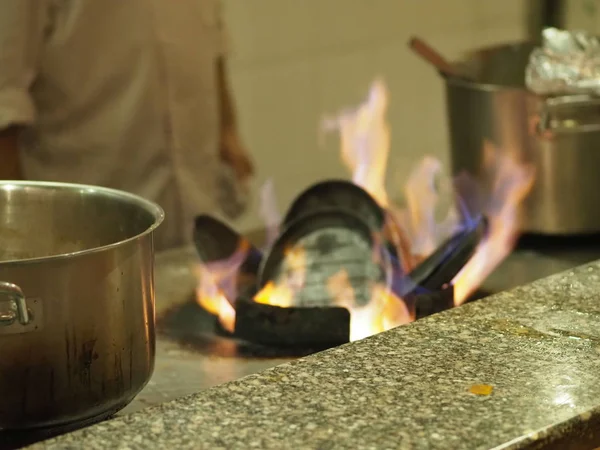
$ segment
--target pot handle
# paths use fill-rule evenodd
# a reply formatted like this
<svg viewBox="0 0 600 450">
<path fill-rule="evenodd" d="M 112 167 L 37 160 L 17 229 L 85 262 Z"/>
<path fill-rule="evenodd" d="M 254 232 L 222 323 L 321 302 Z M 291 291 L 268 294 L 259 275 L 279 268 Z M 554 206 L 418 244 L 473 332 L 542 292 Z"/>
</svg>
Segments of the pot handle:
<svg viewBox="0 0 600 450">
<path fill-rule="evenodd" d="M 599 111 L 600 109 L 600 97 L 598 97 L 582 94 L 570 95 L 549 98 L 543 101 L 537 122 L 537 133 L 542 137 L 551 138 L 555 132 L 560 130 L 572 132 L 577 131 L 600 131 Z M 586 118 L 585 114 L 589 108 L 594 108 L 594 113 L 591 118 Z M 571 110 L 578 110 L 577 114 L 572 114 Z M 583 119 L 583 123 L 579 123 L 578 119 Z"/>
<path fill-rule="evenodd" d="M 11 311 L 4 313 L 0 313 L 0 327 L 12 325 L 17 320 L 22 325 L 26 325 L 30 323 L 30 316 L 24 294 L 20 287 L 12 283 L 0 281 L 0 303 L 4 302 L 2 297 L 8 297 L 8 300 L 11 305 Z"/>
</svg>

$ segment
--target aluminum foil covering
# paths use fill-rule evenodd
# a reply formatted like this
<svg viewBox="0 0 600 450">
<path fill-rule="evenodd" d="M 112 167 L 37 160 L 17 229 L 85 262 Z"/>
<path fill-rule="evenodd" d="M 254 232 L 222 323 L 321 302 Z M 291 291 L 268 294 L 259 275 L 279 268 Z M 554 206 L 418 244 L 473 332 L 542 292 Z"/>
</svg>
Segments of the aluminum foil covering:
<svg viewBox="0 0 600 450">
<path fill-rule="evenodd" d="M 547 95 L 577 93 L 600 94 L 600 42 L 597 37 L 589 33 L 581 31 L 572 32 L 553 28 L 545 28 L 542 33 L 542 46 L 534 49 L 531 54 L 525 73 L 525 82 L 527 88 L 537 94 Z"/>
</svg>

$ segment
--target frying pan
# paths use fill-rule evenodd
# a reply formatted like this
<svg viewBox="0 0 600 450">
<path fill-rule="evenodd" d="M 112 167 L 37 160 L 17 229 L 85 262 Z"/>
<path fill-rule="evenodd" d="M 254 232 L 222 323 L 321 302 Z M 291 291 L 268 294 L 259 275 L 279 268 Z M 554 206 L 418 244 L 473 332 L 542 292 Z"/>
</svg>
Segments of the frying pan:
<svg viewBox="0 0 600 450">
<path fill-rule="evenodd" d="M 361 187 L 352 182 L 344 180 L 327 180 L 313 185 L 301 193 L 292 203 L 283 221 L 285 227 L 295 220 L 306 215 L 325 210 L 336 209 L 349 212 L 359 217 L 374 230 L 381 230 L 385 222 L 385 212 L 372 196 Z"/>
<path fill-rule="evenodd" d="M 417 286 L 432 291 L 440 290 L 444 285 L 450 283 L 470 259 L 487 231 L 487 220 L 483 217 L 479 217 L 467 229 L 456 234 L 439 246 L 436 251 L 411 271 L 408 276 L 413 286 Z"/>
<path fill-rule="evenodd" d="M 357 283 L 353 287 L 357 294 L 368 286 L 365 280 L 389 284 L 391 280 L 391 264 L 388 252 L 379 245 L 373 231 L 361 218 L 349 212 L 336 209 L 322 209 L 310 214 L 305 214 L 292 221 L 276 241 L 267 256 L 263 259 L 259 273 L 259 288 L 263 287 L 270 281 L 276 280 L 286 264 L 286 251 L 299 246 L 305 249 L 307 256 L 307 276 L 316 278 L 313 286 L 308 280 L 309 290 L 318 285 L 324 290 L 329 276 L 335 272 L 343 269 L 348 271 L 351 280 Z M 368 301 L 368 298 L 360 298 L 357 302 Z"/>
<path fill-rule="evenodd" d="M 240 248 L 244 245 L 248 245 L 248 252 L 240 270 L 245 273 L 250 274 L 257 275 L 262 257 L 262 252 L 250 244 L 246 238 L 221 221 L 209 215 L 204 214 L 196 217 L 194 223 L 193 238 L 196 250 L 202 262 L 206 263 L 224 260 L 230 257 Z"/>
</svg>

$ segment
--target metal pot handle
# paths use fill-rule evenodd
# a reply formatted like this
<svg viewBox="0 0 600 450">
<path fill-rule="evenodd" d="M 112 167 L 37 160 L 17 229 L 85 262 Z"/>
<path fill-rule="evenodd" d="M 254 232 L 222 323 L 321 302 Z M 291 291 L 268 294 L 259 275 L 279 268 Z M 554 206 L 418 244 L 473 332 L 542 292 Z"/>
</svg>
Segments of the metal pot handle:
<svg viewBox="0 0 600 450">
<path fill-rule="evenodd" d="M 575 95 L 569 95 L 549 98 L 544 101 L 537 122 L 537 131 L 540 136 L 545 137 L 552 137 L 553 133 L 559 129 L 568 129 L 568 131 L 595 131 L 600 130 L 600 123 L 590 123 L 582 125 L 575 124 L 568 127 L 557 127 L 553 122 L 552 115 L 558 113 L 563 109 L 582 107 L 600 107 L 600 97 L 597 97 L 584 94 L 579 94 Z M 566 118 L 561 123 L 567 122 Z"/>
<path fill-rule="evenodd" d="M 26 325 L 30 323 L 30 315 L 27 306 L 25 295 L 19 286 L 11 283 L 0 281 L 0 303 L 3 303 L 3 297 L 8 297 L 8 300 L 11 305 L 12 311 L 5 313 L 0 312 L 0 327 L 12 325 L 17 320 L 22 325 Z"/>
</svg>

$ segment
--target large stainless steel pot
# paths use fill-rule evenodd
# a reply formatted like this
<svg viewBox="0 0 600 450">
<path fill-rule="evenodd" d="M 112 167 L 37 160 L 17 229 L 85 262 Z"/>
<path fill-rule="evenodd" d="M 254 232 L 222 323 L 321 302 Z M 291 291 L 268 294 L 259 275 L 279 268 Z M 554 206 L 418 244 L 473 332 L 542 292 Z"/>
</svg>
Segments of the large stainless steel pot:
<svg viewBox="0 0 600 450">
<path fill-rule="evenodd" d="M 523 231 L 546 234 L 564 234 L 600 232 L 600 210 L 597 206 L 596 193 L 600 187 L 598 172 L 600 165 L 600 100 L 581 95 L 546 99 L 532 94 L 524 89 L 524 73 L 533 44 L 521 43 L 484 49 L 471 54 L 461 65 L 476 81 L 453 78 L 445 78 L 453 173 L 465 170 L 479 177 L 484 183 L 490 181 L 482 169 L 484 140 L 491 140 L 500 151 L 511 152 L 519 160 L 532 163 L 536 171 L 536 181 L 523 207 Z"/>
<path fill-rule="evenodd" d="M 98 187 L 52 183 L 0 181 L 0 429 L 52 427 L 101 419 L 115 412 L 130 402 L 149 380 L 154 366 L 155 337 L 154 329 L 153 233 L 163 219 L 163 212 L 158 206 L 139 197 L 122 192 Z"/>
</svg>

